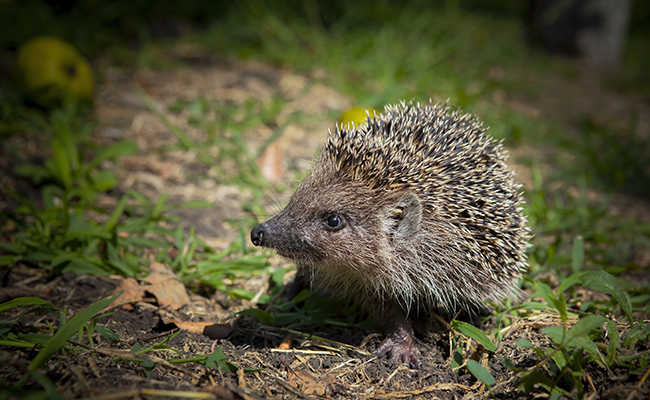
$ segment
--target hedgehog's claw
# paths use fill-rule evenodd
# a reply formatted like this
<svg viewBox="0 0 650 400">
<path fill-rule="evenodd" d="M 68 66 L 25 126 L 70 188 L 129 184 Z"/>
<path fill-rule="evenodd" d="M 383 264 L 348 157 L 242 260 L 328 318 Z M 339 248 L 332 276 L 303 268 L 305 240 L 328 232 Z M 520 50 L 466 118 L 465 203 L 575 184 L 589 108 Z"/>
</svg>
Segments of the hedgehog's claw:
<svg viewBox="0 0 650 400">
<path fill-rule="evenodd" d="M 394 323 L 390 328 L 387 336 L 374 353 L 377 357 L 381 357 L 390 352 L 390 357 L 398 360 L 403 363 L 408 363 L 409 367 L 415 369 L 419 369 L 423 363 L 420 360 L 421 353 L 415 345 L 415 340 L 412 327 L 405 315 L 403 318 L 397 318 Z"/>
<path fill-rule="evenodd" d="M 403 363 L 408 363 L 409 367 L 415 369 L 420 369 L 422 363 L 420 360 L 421 353 L 420 352 L 411 341 L 397 341 L 389 336 L 383 341 L 379 347 L 374 353 L 377 357 L 381 357 L 390 352 L 391 358 L 396 359 Z"/>
</svg>

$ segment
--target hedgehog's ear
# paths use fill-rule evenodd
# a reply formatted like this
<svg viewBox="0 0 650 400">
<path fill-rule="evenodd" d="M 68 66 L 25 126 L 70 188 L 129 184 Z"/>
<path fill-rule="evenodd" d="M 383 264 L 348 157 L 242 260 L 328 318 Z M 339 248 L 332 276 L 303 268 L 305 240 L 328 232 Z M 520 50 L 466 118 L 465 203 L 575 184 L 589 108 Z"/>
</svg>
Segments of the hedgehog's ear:
<svg viewBox="0 0 650 400">
<path fill-rule="evenodd" d="M 391 219 L 390 230 L 389 234 L 395 241 L 409 241 L 419 232 L 421 225 L 423 209 L 421 202 L 417 195 L 412 192 L 406 192 L 396 199 L 391 205 L 389 218 Z"/>
</svg>

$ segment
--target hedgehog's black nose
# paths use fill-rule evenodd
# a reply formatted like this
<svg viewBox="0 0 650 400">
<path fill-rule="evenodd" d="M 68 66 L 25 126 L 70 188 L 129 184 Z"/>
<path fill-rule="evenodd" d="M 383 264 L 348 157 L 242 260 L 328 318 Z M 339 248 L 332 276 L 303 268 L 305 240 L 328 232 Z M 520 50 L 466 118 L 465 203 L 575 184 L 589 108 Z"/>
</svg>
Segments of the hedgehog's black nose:
<svg viewBox="0 0 650 400">
<path fill-rule="evenodd" d="M 253 228 L 250 235 L 252 243 L 257 246 L 263 246 L 264 242 L 264 235 L 266 231 L 266 228 L 264 223 L 260 223 L 262 224 L 259 224 Z"/>
</svg>

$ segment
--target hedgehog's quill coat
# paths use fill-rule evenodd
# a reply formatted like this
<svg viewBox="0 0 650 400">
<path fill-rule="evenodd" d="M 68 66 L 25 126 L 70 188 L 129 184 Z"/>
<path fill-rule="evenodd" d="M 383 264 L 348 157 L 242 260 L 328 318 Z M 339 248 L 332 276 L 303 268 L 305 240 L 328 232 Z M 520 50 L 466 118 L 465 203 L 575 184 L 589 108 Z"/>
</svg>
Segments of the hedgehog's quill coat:
<svg viewBox="0 0 650 400">
<path fill-rule="evenodd" d="M 254 244 L 276 249 L 279 254 L 296 260 L 301 267 L 313 268 L 314 285 L 326 288 L 328 292 L 354 299 L 386 324 L 388 336 L 376 352 L 380 356 L 387 353 L 417 368 L 421 364 L 408 317 L 410 313 L 441 309 L 452 315 L 459 308 L 471 313 L 481 308 L 484 301 L 497 301 L 518 295 L 517 282 L 526 266 L 525 251 L 529 234 L 525 218 L 521 213 L 521 194 L 505 161 L 507 157 L 499 144 L 484 134 L 485 130 L 476 118 L 458 112 L 447 105 L 402 103 L 394 106 L 387 106 L 383 114 L 372 117 L 359 127 L 339 127 L 331 134 L 312 172 L 299 186 L 286 208 L 268 221 L 254 228 L 250 235 Z"/>
</svg>

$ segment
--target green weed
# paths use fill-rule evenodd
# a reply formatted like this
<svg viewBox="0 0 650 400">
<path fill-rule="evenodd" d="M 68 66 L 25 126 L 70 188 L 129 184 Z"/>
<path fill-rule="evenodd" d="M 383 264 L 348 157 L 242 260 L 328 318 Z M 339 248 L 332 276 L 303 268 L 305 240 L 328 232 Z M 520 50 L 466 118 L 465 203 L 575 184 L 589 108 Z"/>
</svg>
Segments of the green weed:
<svg viewBox="0 0 650 400">
<path fill-rule="evenodd" d="M 61 395 L 49 379 L 38 371 L 53 355 L 60 351 L 64 353 L 74 353 L 75 349 L 69 342 L 81 342 L 83 331 L 87 331 L 88 345 L 92 347 L 92 335 L 98 319 L 103 316 L 94 317 L 97 313 L 104 309 L 121 294 L 121 292 L 92 304 L 74 315 L 67 321 L 66 311 L 57 309 L 50 303 L 38 298 L 18 298 L 6 303 L 0 304 L 0 313 L 24 307 L 33 307 L 8 320 L 0 321 L 0 346 L 39 349 L 38 353 L 31 361 L 28 372 L 12 386 L 6 386 L 3 382 L 1 396 L 3 397 L 11 395 L 25 395 L 24 387 L 31 381 L 35 382 L 42 387 L 49 398 L 62 399 Z M 58 314 L 60 322 L 59 327 L 46 333 L 34 333 L 32 329 L 23 330 L 16 320 L 29 313 L 51 313 Z"/>
<path fill-rule="evenodd" d="M 629 296 L 618 284 L 613 276 L 604 271 L 588 271 L 572 274 L 554 292 L 545 284 L 539 281 L 532 282 L 537 291 L 532 297 L 542 297 L 550 310 L 556 311 L 562 320 L 562 326 L 551 325 L 540 330 L 550 338 L 551 348 L 535 345 L 526 339 L 519 339 L 517 343 L 518 347 L 532 349 L 539 359 L 533 368 L 525 369 L 517 367 L 507 358 L 502 361 L 505 366 L 520 375 L 519 385 L 523 391 L 530 392 L 540 386 L 554 398 L 562 396 L 581 397 L 588 389 L 588 384 L 584 379 L 586 365 L 593 364 L 605 369 L 620 367 L 628 368 L 632 374 L 642 374 L 645 370 L 649 355 L 638 353 L 631 357 L 627 355 L 624 349 L 633 346 L 640 341 L 647 341 L 650 334 L 650 326 L 641 320 L 635 324 L 632 315 L 632 307 Z M 611 295 L 612 301 L 603 308 L 596 311 L 602 313 L 581 312 L 577 322 L 569 328 L 568 322 L 570 317 L 574 318 L 578 315 L 567 310 L 575 308 L 575 300 L 565 298 L 565 292 L 577 284 Z M 614 318 L 605 316 L 614 314 L 616 303 L 629 323 L 624 342 L 619 339 L 623 334 Z"/>
<path fill-rule="evenodd" d="M 254 1 L 239 5 L 224 20 L 214 25 L 197 39 L 212 49 L 241 56 L 254 55 L 282 65 L 286 64 L 303 71 L 325 70 L 328 74 L 328 83 L 364 104 L 378 106 L 405 98 L 451 98 L 453 102 L 471 104 L 487 89 L 485 77 L 491 67 L 505 62 L 503 48 L 511 48 L 514 55 L 522 46 L 516 39 L 516 25 L 503 21 L 499 22 L 499 30 L 493 30 L 490 20 L 459 8 L 424 5 L 414 1 L 399 7 L 386 3 L 354 3 L 340 9 L 312 3 L 317 9 L 311 10 L 304 4 Z M 493 34 L 499 34 L 499 39 L 488 39 Z"/>
<path fill-rule="evenodd" d="M 225 249 L 219 252 L 215 252 L 203 243 L 190 231 L 190 235 L 180 240 L 177 248 L 184 249 L 170 264 L 184 283 L 189 287 L 208 286 L 224 292 L 236 297 L 250 300 L 257 294 L 248 292 L 233 285 L 238 278 L 246 278 L 268 272 L 268 255 L 256 254 L 248 254 L 247 247 L 248 233 L 242 229 L 238 239 L 234 241 Z M 257 301 L 261 304 L 269 303 L 270 298 L 268 294 L 262 294 Z M 204 250 L 198 253 L 199 249 Z"/>
<path fill-rule="evenodd" d="M 118 236 L 118 226 L 127 206 L 128 196 L 124 196 L 113 211 L 103 209 L 93 205 L 99 194 L 115 187 L 117 181 L 112 171 L 100 167 L 104 161 L 113 161 L 119 157 L 137 152 L 137 147 L 133 142 L 119 141 L 108 147 L 101 149 L 90 144 L 88 138 L 93 128 L 93 124 L 83 123 L 73 108 L 60 108 L 53 112 L 39 133 L 43 135 L 51 135 L 50 141 L 52 156 L 45 159 L 42 166 L 29 161 L 16 149 L 12 149 L 16 158 L 22 160 L 15 168 L 14 173 L 29 179 L 40 188 L 41 199 L 33 199 L 9 189 L 4 190 L 21 205 L 11 210 L 0 213 L 1 230 L 4 234 L 13 236 L 11 242 L 0 242 L 0 247 L 4 254 L 0 255 L 1 264 L 11 266 L 19 262 L 30 262 L 41 263 L 57 271 L 73 270 L 78 273 L 91 273 L 100 274 L 117 273 L 133 276 L 139 271 L 141 262 L 135 259 L 132 253 L 119 254 L 116 247 L 121 240 Z M 89 217 L 93 212 L 100 217 Z"/>
<path fill-rule="evenodd" d="M 120 197 L 113 208 L 101 208 L 95 205 L 98 196 L 114 188 L 117 181 L 112 171 L 103 167 L 107 161 L 115 163 L 120 157 L 137 153 L 137 146 L 131 141 L 119 141 L 105 148 L 94 146 L 89 139 L 95 125 L 83 121 L 73 109 L 62 108 L 56 110 L 40 123 L 38 131 L 41 135 L 50 135 L 52 155 L 46 158 L 41 165 L 26 159 L 18 149 L 13 149 L 14 156 L 21 160 L 14 173 L 30 179 L 40 188 L 41 199 L 33 199 L 14 191 L 5 189 L 20 205 L 14 208 L 0 213 L 0 233 L 11 237 L 11 241 L 0 241 L 0 265 L 11 266 L 24 262 L 44 266 L 58 273 L 72 271 L 78 274 L 86 273 L 99 275 L 116 274 L 134 277 L 142 274 L 149 262 L 148 254 L 156 254 L 156 260 L 169 263 L 184 276 L 197 252 L 201 252 L 199 271 L 186 276 L 188 280 L 205 274 L 202 281 L 226 289 L 220 280 L 263 268 L 267 263 L 258 256 L 252 256 L 250 265 L 242 269 L 246 261 L 217 264 L 238 251 L 246 251 L 241 241 L 227 251 L 216 255 L 191 232 L 188 239 L 182 229 L 164 228 L 165 224 L 175 225 L 178 221 L 164 215 L 170 211 L 179 208 L 204 207 L 209 204 L 201 200 L 172 205 L 167 203 L 168 195 L 162 195 L 155 201 L 151 201 L 136 191 L 130 190 Z M 189 251 L 181 252 L 172 260 L 167 253 L 173 248 L 184 249 L 187 244 Z M 241 173 L 242 179 L 251 180 L 256 170 L 252 162 L 253 169 Z M 237 142 L 232 148 L 241 148 L 242 142 Z M 262 198 L 261 192 L 255 199 Z"/>
<path fill-rule="evenodd" d="M 484 332 L 472 325 L 462 321 L 452 320 L 450 323 L 451 332 L 450 333 L 450 340 L 451 368 L 458 372 L 462 367 L 466 367 L 469 372 L 477 379 L 485 384 L 488 388 L 492 386 L 496 383 L 495 379 L 489 371 L 482 365 L 478 361 L 483 349 L 492 352 L 496 351 L 498 347 Z M 469 355 L 469 359 L 465 360 L 464 347 L 467 338 L 473 339 L 482 346 L 481 350 L 472 347 L 473 353 Z"/>
<path fill-rule="evenodd" d="M 139 343 L 135 343 L 129 352 L 129 355 L 115 357 L 113 362 L 132 362 L 141 363 L 144 369 L 145 377 L 150 378 L 154 367 L 159 364 L 163 364 L 167 366 L 171 367 L 175 364 L 182 364 L 191 362 L 195 362 L 210 368 L 224 372 L 237 373 L 238 367 L 233 363 L 228 361 L 221 347 L 216 348 L 210 355 L 201 355 L 189 358 L 175 358 L 169 359 L 147 356 L 147 354 L 157 350 L 170 350 L 179 356 L 183 355 L 180 351 L 166 344 L 182 331 L 178 330 L 165 338 L 160 342 L 147 347 L 142 347 Z M 244 372 L 250 372 L 254 370 L 245 369 Z"/>
<path fill-rule="evenodd" d="M 0 382 L 0 398 L 43 395 L 50 399 L 62 399 L 61 395 L 51 381 L 39 371 L 46 362 L 58 352 L 63 356 L 72 355 L 79 351 L 102 351 L 95 348 L 93 336 L 96 330 L 108 343 L 114 344 L 122 340 L 108 328 L 97 324 L 99 319 L 110 315 L 111 313 L 96 315 L 121 295 L 121 292 L 93 303 L 67 320 L 67 311 L 58 309 L 43 299 L 22 297 L 0 304 L 0 314 L 25 308 L 26 310 L 0 322 L 0 346 L 38 350 L 38 352 L 31 361 L 27 372 L 14 384 Z M 201 355 L 190 358 L 181 358 L 165 359 L 146 355 L 157 350 L 169 350 L 181 356 L 181 352 L 166 344 L 181 331 L 177 331 L 157 343 L 145 348 L 136 342 L 126 354 L 113 358 L 116 363 L 127 361 L 142 363 L 145 375 L 149 377 L 154 367 L 160 363 L 167 365 L 195 362 L 213 369 L 218 369 L 224 372 L 237 372 L 238 367 L 227 359 L 221 347 L 217 348 L 210 355 Z M 53 314 L 59 318 L 59 327 L 44 329 L 19 323 L 20 319 L 29 314 Z M 29 389 L 33 383 L 41 387 L 40 392 Z M 244 372 L 254 372 L 258 370 L 245 369 Z"/>
<path fill-rule="evenodd" d="M 590 176 L 592 185 L 606 190 L 610 189 L 626 191 L 638 195 L 650 197 L 650 139 L 640 137 L 633 128 L 621 128 L 615 130 L 608 126 L 596 123 L 591 117 L 585 117 L 581 122 L 579 152 L 584 160 L 583 167 L 591 172 Z M 631 113 L 628 124 L 631 127 L 637 126 L 637 116 Z"/>
<path fill-rule="evenodd" d="M 578 264 L 589 269 L 605 269 L 612 273 L 619 273 L 628 269 L 633 270 L 644 267 L 632 263 L 630 259 L 635 250 L 650 248 L 650 225 L 612 215 L 611 210 L 611 196 L 590 197 L 584 180 L 577 187 L 556 181 L 544 182 L 540 168 L 533 167 L 534 188 L 526 194 L 525 211 L 534 230 L 533 246 L 530 250 L 531 277 L 550 268 L 565 274 L 570 271 L 577 272 L 574 255 L 574 247 L 577 240 L 583 242 L 584 260 Z"/>
</svg>

